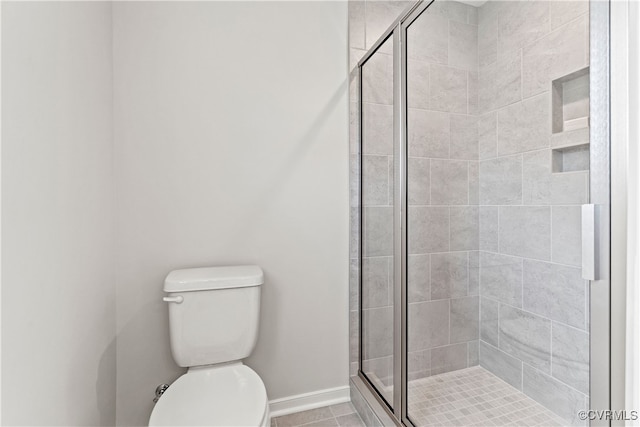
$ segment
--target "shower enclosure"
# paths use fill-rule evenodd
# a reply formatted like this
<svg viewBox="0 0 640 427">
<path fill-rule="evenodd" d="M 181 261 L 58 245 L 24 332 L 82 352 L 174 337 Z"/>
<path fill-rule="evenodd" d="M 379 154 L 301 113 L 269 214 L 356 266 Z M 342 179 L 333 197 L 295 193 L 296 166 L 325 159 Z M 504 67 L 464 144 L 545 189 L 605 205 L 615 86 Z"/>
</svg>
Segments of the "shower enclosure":
<svg viewBox="0 0 640 427">
<path fill-rule="evenodd" d="M 609 165 L 606 6 L 605 2 L 490 1 L 478 6 L 440 0 L 419 2 L 407 8 L 362 57 L 358 64 L 356 105 L 358 130 L 356 209 L 352 212 L 358 232 L 358 249 L 354 263 L 358 282 L 357 329 L 357 374 L 395 421 L 410 425 L 587 425 L 581 410 L 609 408 L 609 312 L 608 253 Z"/>
</svg>

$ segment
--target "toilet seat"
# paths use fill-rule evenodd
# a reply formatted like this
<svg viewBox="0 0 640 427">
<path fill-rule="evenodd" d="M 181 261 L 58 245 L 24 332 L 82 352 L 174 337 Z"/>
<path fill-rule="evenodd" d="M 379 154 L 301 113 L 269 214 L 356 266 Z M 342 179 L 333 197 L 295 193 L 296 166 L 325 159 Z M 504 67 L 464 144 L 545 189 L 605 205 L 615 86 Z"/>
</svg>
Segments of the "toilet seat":
<svg viewBox="0 0 640 427">
<path fill-rule="evenodd" d="M 191 368 L 168 388 L 159 400 L 153 410 L 149 422 L 149 426 L 258 426 L 269 425 L 269 415 L 266 391 L 262 380 L 252 369 L 240 363 L 222 365 Z"/>
</svg>

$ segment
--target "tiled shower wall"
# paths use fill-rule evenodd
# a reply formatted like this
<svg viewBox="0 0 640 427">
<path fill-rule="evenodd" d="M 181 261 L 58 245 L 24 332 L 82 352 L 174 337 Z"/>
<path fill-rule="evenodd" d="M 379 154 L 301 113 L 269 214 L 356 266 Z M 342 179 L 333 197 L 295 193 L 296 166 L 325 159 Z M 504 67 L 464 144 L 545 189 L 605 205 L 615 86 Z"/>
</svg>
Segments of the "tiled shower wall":
<svg viewBox="0 0 640 427">
<path fill-rule="evenodd" d="M 588 170 L 552 173 L 552 146 L 569 133 L 552 135 L 552 81 L 589 66 L 588 2 L 497 2 L 489 1 L 478 10 L 479 82 L 480 236 L 480 365 L 565 418 L 573 421 L 579 409 L 587 407 L 589 387 L 588 282 L 581 278 L 580 204 L 588 203 Z M 580 98 L 575 103 L 588 103 L 588 99 Z M 584 165 L 565 169 L 588 169 Z"/>
<path fill-rule="evenodd" d="M 457 2 L 437 1 L 409 30 L 409 246 L 409 375 L 412 379 L 479 364 L 561 415 L 572 420 L 577 410 L 587 405 L 588 383 L 588 284 L 580 278 L 580 204 L 588 202 L 588 172 L 578 165 L 561 174 L 552 172 L 552 148 L 563 135 L 552 135 L 552 80 L 588 66 L 588 2 L 488 2 L 477 9 Z M 404 2 L 349 2 L 351 85 L 351 281 L 351 375 L 357 372 L 358 348 L 358 127 L 356 63 L 408 4 Z M 366 321 L 381 313 L 370 329 L 376 357 L 369 366 L 377 377 L 388 380 L 391 363 L 390 331 L 391 323 L 391 251 L 383 257 L 368 257 L 365 249 L 365 281 L 377 284 L 378 295 L 364 295 Z M 365 130 L 382 140 L 391 141 L 390 99 L 365 105 Z M 364 169 L 381 171 L 375 190 L 389 195 L 385 203 L 391 206 L 392 175 L 381 172 L 391 170 L 390 150 L 385 157 L 364 156 Z M 378 85 L 390 83 L 390 55 L 376 53 L 377 71 Z M 376 82 L 365 79 L 365 91 L 375 90 Z M 386 112 L 372 115 L 371 109 Z M 369 125 L 366 117 L 376 118 Z"/>
<path fill-rule="evenodd" d="M 433 4 L 407 28 L 408 144 L 408 301 L 408 368 L 410 380 L 460 369 L 478 364 L 479 311 L 478 254 L 479 245 L 478 202 L 478 145 L 477 138 L 478 78 L 477 8 L 454 1 L 441 1 Z"/>
</svg>

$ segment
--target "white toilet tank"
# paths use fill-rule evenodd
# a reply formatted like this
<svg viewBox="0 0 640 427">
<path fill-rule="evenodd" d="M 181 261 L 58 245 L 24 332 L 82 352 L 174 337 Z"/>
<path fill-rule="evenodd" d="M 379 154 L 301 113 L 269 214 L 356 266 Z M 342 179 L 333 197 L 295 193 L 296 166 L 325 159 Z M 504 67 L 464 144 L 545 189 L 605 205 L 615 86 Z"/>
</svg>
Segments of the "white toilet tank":
<svg viewBox="0 0 640 427">
<path fill-rule="evenodd" d="M 254 265 L 186 269 L 173 271 L 165 278 L 164 291 L 169 294 L 163 299 L 169 303 L 170 341 L 174 360 L 180 367 L 191 367 L 216 364 L 244 359 L 250 355 L 255 346 L 258 334 L 261 286 L 263 282 L 263 273 L 260 267 Z"/>
</svg>

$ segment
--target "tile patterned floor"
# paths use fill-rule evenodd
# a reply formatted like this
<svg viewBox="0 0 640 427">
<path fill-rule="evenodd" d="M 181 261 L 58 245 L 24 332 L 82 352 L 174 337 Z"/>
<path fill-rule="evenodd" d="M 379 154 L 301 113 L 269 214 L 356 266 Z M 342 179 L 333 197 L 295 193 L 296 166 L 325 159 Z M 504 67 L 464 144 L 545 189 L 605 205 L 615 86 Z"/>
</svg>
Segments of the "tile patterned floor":
<svg viewBox="0 0 640 427">
<path fill-rule="evenodd" d="M 562 419 L 527 396 L 480 366 L 465 369 L 412 381 L 408 385 L 409 409 L 410 419 L 418 426 L 559 426 L 567 424 Z"/>
<path fill-rule="evenodd" d="M 351 403 L 347 402 L 342 404 L 334 405 L 278 417 L 271 418 L 271 427 L 296 427 L 300 426 L 311 427 L 364 427 L 364 424 Z"/>
</svg>

